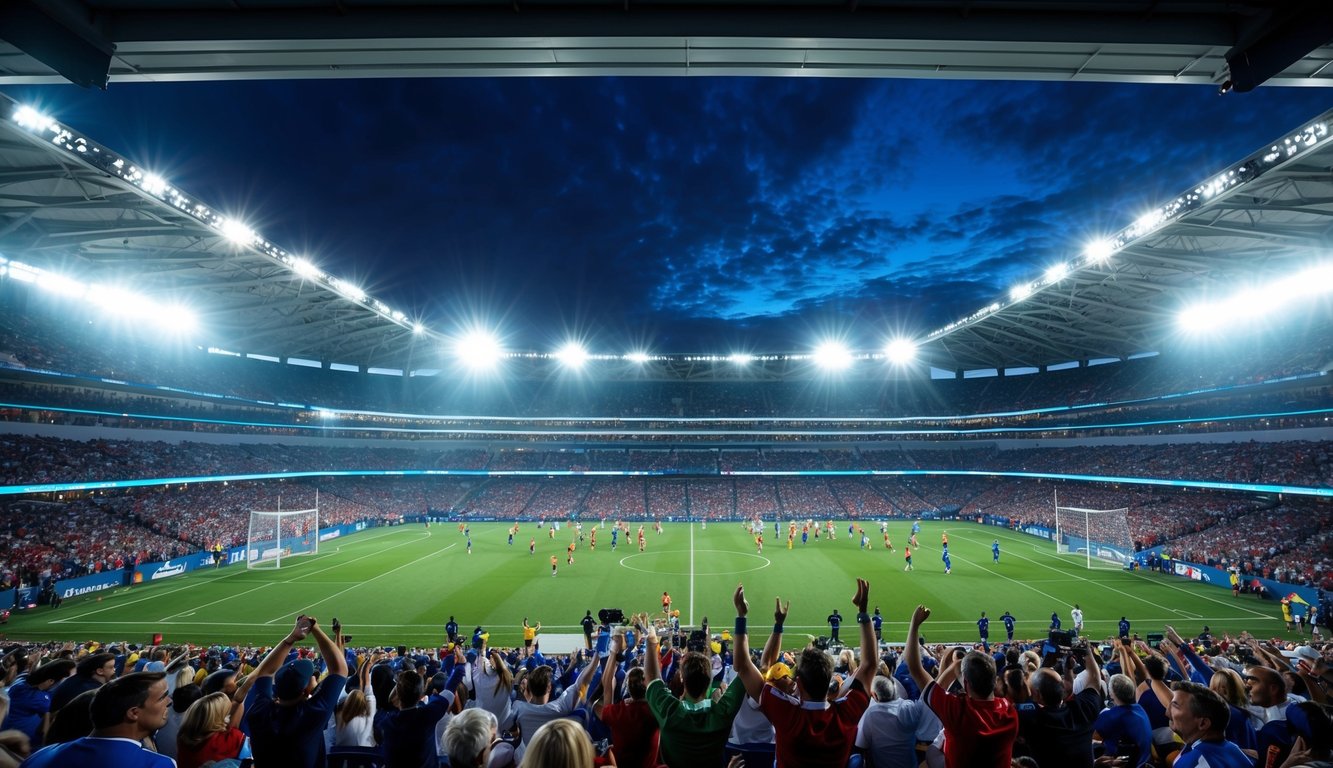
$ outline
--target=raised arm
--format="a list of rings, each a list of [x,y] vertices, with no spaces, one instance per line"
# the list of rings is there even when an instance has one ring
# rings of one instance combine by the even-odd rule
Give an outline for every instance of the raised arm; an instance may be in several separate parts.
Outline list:
[[[642,628],[645,639],[645,685],[651,684],[655,680],[661,680],[661,667],[659,641],[655,626],[648,624]]]
[[[283,664],[291,648],[310,634],[314,627],[313,621],[304,615],[297,618],[294,628],[275,646],[268,653],[249,677],[249,681],[274,675],[279,667]]]
[[[310,620],[311,630],[309,634],[313,635],[329,674],[346,677],[348,673],[348,668],[345,656],[337,643],[328,635],[327,635],[312,616]]]
[[[858,578],[856,591],[853,601],[857,611],[857,621],[860,627],[861,641],[861,659],[854,676],[861,683],[864,690],[869,694],[877,667],[878,651],[870,616],[867,612],[869,591],[868,580]]]
[[[764,684],[763,677],[750,659],[747,626],[748,603],[744,594],[743,585],[738,585],[733,596],[737,616],[733,633],[734,647],[734,668],[747,693],[753,700],[758,701],[762,692]]]
[[[616,634],[611,638],[612,645],[603,668],[601,682],[602,695],[599,703],[594,706],[594,713],[600,717],[603,708],[614,703],[616,670],[618,658],[625,648],[624,634]]]
[[[940,661],[941,666],[939,675],[935,680],[936,684],[946,691],[950,689],[961,670],[961,659],[965,652],[961,645],[948,650]]]
[[[930,617],[930,610],[923,605],[918,605],[915,609],[910,623],[903,656],[904,661],[913,680],[923,692],[932,680],[921,662],[919,638],[919,627]]]
[[[761,654],[760,663],[761,669],[765,669],[775,663],[780,655],[783,627],[790,608],[790,601],[784,604],[780,598],[775,598],[774,623],[773,631],[765,645]]]

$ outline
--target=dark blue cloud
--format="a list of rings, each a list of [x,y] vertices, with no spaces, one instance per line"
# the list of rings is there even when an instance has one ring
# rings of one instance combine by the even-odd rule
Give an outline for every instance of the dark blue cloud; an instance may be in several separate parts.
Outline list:
[[[550,79],[321,81],[114,85],[105,94],[64,88],[11,88],[13,95],[42,103],[62,120],[170,177],[174,183],[217,208],[243,215],[267,236],[447,332],[473,317],[501,325],[517,346],[548,349],[573,332],[611,352],[637,344],[671,352],[802,349],[821,334],[840,333],[856,344],[877,345],[893,332],[926,332],[1005,294],[1011,285],[1077,253],[1086,239],[1124,227],[1148,206],[1163,201],[1323,110],[1327,103],[1320,89],[1266,89],[1219,98],[1209,87],[742,78]]]

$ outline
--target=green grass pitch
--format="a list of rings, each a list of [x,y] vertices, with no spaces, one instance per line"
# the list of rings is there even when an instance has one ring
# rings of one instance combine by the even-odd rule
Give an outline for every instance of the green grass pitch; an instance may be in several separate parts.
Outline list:
[[[854,630],[852,599],[856,576],[871,581],[870,602],[885,614],[884,639],[901,642],[913,606],[924,602],[933,612],[924,633],[931,642],[975,641],[975,621],[984,609],[992,619],[991,639],[1005,636],[997,617],[1008,609],[1018,620],[1018,638],[1044,637],[1052,611],[1058,611],[1068,630],[1071,605],[1079,602],[1087,617],[1087,635],[1099,639],[1114,634],[1119,616],[1126,615],[1141,636],[1171,623],[1183,634],[1197,633],[1205,623],[1216,633],[1246,629],[1260,636],[1285,635],[1277,604],[1176,577],[1085,567],[1082,557],[1057,555],[1051,542],[997,528],[957,522],[924,522],[913,573],[905,573],[902,553],[911,523],[893,520],[888,528],[896,551],[884,551],[877,523],[867,528],[874,548],[862,551],[841,522],[836,540],[821,539],[787,550],[785,526],[778,542],[769,521],[762,556],[740,523],[668,524],[660,536],[647,526],[644,554],[631,539],[610,550],[610,526],[599,531],[596,551],[581,543],[572,566],[566,564],[565,548],[575,534],[567,525],[551,539],[547,530],[526,522],[510,547],[505,523],[477,523],[471,529],[472,553],[455,524],[378,528],[322,544],[318,555],[289,559],[280,570],[248,570],[236,565],[70,599],[58,608],[17,613],[1,631],[11,639],[145,641],[157,631],[170,643],[268,645],[282,637],[297,613],[310,613],[327,625],[336,615],[355,644],[439,644],[447,617],[454,614],[464,632],[479,624],[491,631],[492,645],[517,645],[522,618],[543,622],[545,632],[575,633],[585,610],[659,611],[662,591],[669,591],[685,625],[698,625],[706,616],[717,630],[732,625],[731,595],[738,581],[746,584],[756,636],[767,637],[767,618],[776,595],[792,602],[787,627],[791,645],[800,645],[800,634],[827,635],[826,617],[836,606]],[[954,572],[946,576],[940,557],[940,533],[948,529]],[[1001,539],[1001,564],[992,564],[990,543]],[[558,556],[558,576],[551,577],[550,556]],[[528,540],[536,537],[536,554],[528,555]]]

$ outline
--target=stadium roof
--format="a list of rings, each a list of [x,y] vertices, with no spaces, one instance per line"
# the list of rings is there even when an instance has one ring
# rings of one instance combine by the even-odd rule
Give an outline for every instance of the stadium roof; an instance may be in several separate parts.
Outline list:
[[[418,329],[412,319],[256,235],[91,140],[0,95],[0,256],[88,283],[128,287],[165,305],[182,296],[207,329],[209,345],[238,352],[407,371],[440,368],[445,336],[434,329]],[[1254,285],[1294,274],[1326,257],[1333,226],[1333,111],[1329,111],[1148,213],[1059,273],[1036,280],[1008,301],[990,305],[921,339],[921,357],[935,367],[953,370],[1037,366],[1097,358],[1124,358],[1158,349],[1177,331],[1180,308],[1206,288]],[[678,356],[651,361],[658,375],[676,378],[712,377],[710,369],[731,368],[724,359]],[[754,376],[785,376],[810,357],[778,354],[751,367]],[[544,356],[526,356],[538,366]]]
[[[809,0],[805,2],[716,2],[712,0],[470,0],[463,2],[420,0],[9,0],[0,5],[0,83],[72,82],[100,87],[112,82],[230,79],[576,75],[779,75],[1224,84],[1246,91],[1264,82],[1285,85],[1333,83],[1333,9],[1320,0]]]

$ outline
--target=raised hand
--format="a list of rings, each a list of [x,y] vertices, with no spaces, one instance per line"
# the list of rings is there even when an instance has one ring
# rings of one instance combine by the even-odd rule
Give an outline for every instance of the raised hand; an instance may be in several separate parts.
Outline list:
[[[774,616],[775,624],[783,624],[789,612],[790,606],[790,601],[783,603],[780,598],[775,598],[775,607]]]
[[[738,584],[733,596],[733,600],[738,617],[745,617],[748,612],[748,604],[744,592],[743,584]]]
[[[860,613],[865,613],[868,605],[869,584],[865,579],[857,578],[857,590],[853,599],[853,603]]]
[[[927,621],[931,613],[930,609],[922,605],[918,605],[914,610],[911,620],[913,626],[919,626]]]

